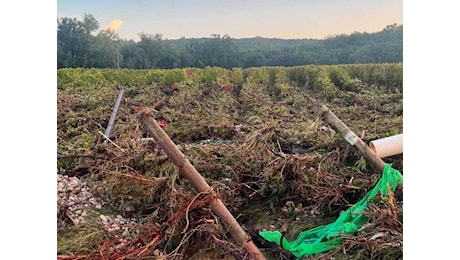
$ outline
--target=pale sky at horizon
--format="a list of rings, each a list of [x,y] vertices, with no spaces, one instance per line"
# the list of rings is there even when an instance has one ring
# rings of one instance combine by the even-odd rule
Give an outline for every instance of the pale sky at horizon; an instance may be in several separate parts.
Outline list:
[[[121,26],[117,31],[121,38],[139,40],[138,34],[142,32],[150,34],[161,33],[164,39],[170,39],[202,37],[208,37],[212,34],[228,35],[233,38],[247,38],[259,36],[270,38],[298,39],[311,38],[318,39],[339,34],[349,34],[355,31],[362,32],[373,32],[380,31],[389,24],[403,24],[403,5],[402,0],[350,0],[346,1],[334,0],[290,0],[286,1],[272,0],[261,1],[257,0],[249,1],[240,0],[226,1],[199,0],[195,1],[176,0],[162,1],[151,0],[115,1],[102,0],[98,1],[82,0],[78,1],[70,0],[57,0],[57,16],[81,19],[84,13],[91,14],[99,21],[101,30],[115,20],[121,20]]]

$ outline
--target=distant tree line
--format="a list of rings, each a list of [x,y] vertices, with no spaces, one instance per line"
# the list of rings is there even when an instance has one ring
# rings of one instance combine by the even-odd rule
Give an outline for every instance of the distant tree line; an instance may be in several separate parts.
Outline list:
[[[243,68],[265,66],[294,66],[314,64],[321,65],[345,64],[384,63],[395,63],[403,61],[403,25],[393,24],[376,33],[356,32],[348,35],[343,34],[327,38],[323,40],[311,39],[275,39],[258,37],[241,39],[234,39],[227,35],[214,34],[207,38],[183,38],[175,40],[162,39],[162,34],[155,34],[139,33],[140,41],[122,39],[112,30],[100,30],[98,21],[90,14],[85,14],[81,19],[66,17],[57,18],[57,68],[73,68],[77,67],[90,68],[166,69],[192,67],[202,68],[208,66],[227,68],[241,67]]]

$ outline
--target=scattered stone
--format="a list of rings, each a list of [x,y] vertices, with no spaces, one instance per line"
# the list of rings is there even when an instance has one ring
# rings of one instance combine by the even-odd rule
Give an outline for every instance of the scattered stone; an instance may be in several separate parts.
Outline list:
[[[57,179],[57,192],[58,208],[58,216],[65,217],[67,213],[72,219],[73,224],[85,223],[90,211],[96,209],[102,209],[103,204],[97,200],[89,190],[89,188],[85,182],[76,177],[71,177],[64,175],[58,174]],[[123,230],[122,236],[127,237],[132,232],[136,231],[131,227],[135,225],[137,221],[135,218],[127,219],[120,215],[113,216],[100,214],[99,217],[100,221],[107,231],[111,232]],[[58,227],[72,225],[69,221],[64,221],[58,217]],[[60,212],[64,209],[64,213]],[[120,246],[124,244],[121,242]]]
[[[100,215],[99,218],[104,222],[108,222],[108,218],[106,216],[102,215]]]
[[[57,188],[58,192],[64,192],[65,186],[63,182],[58,182]]]

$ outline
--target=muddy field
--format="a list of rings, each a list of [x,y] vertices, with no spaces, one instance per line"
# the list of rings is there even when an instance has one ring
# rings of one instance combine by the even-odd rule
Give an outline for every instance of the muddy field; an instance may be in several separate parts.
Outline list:
[[[57,139],[58,152],[57,159],[58,176],[57,189],[58,259],[248,259],[247,253],[233,241],[220,219],[210,210],[209,203],[216,194],[197,193],[142,127],[136,113],[139,108],[149,109],[157,122],[217,193],[232,214],[247,231],[255,236],[262,230],[280,230],[289,241],[295,239],[299,232],[332,222],[345,210],[361,199],[377,182],[381,174],[372,169],[356,148],[351,146],[315,113],[315,105],[308,101],[307,94],[325,104],[352,130],[366,142],[403,132],[402,94],[392,90],[362,83],[359,88],[351,91],[313,87],[308,81],[297,84],[279,77],[267,82],[250,75],[238,82],[228,77],[208,82],[198,82],[185,70],[185,80],[171,83],[89,84],[58,84],[57,111],[58,134]],[[334,250],[311,256],[310,259],[402,259],[402,186],[389,199],[370,204],[366,212],[369,221],[358,234],[343,237],[343,244]],[[125,92],[108,141],[103,137],[118,93],[122,87]],[[293,256],[281,248],[258,244],[268,259],[287,259]],[[403,174],[402,154],[383,159]]]

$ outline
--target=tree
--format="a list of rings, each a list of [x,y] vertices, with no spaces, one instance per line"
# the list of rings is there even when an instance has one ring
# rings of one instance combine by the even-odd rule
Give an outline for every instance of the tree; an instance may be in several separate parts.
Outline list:
[[[389,63],[402,62],[403,54],[403,26],[395,24],[388,25],[382,31],[375,33],[366,33],[354,32],[349,35],[343,34],[329,37],[325,40],[305,39],[288,39],[290,40],[264,38],[260,37],[241,39],[233,39],[228,35],[213,34],[207,38],[164,40],[162,34],[155,34],[139,33],[140,41],[136,42],[132,40],[120,40],[118,36],[114,31],[106,30],[99,31],[99,23],[92,14],[84,14],[81,20],[67,17],[58,18],[57,42],[57,68],[71,67],[117,68],[119,63],[122,67],[137,69],[196,67],[216,66],[225,68],[242,67],[277,66],[292,66],[314,64],[346,64],[369,63]]]
[[[203,40],[191,41],[189,43],[186,47],[186,52],[191,57],[189,57],[192,62],[191,66],[197,67],[214,66],[226,68],[238,67],[241,64],[239,58],[241,54],[239,48],[227,34],[222,37],[218,34],[212,34],[210,38],[207,38]]]
[[[99,28],[99,22],[95,19],[93,15],[89,14],[84,14],[83,17],[82,26],[87,34],[89,34],[98,30]]]
[[[90,46],[90,35],[88,35],[87,31],[84,27],[83,23],[75,18],[64,17],[59,19],[58,20],[57,40],[58,48],[57,59],[58,57],[58,68],[63,67],[84,67],[88,65],[87,62]]]
[[[118,48],[118,35],[114,31],[109,29],[100,31],[97,36],[92,38],[90,58],[89,64],[91,64],[91,67],[100,68],[118,68],[118,63],[117,56],[119,51]]]

